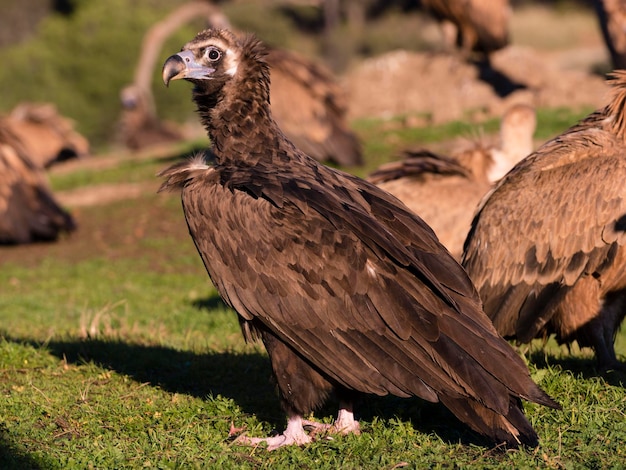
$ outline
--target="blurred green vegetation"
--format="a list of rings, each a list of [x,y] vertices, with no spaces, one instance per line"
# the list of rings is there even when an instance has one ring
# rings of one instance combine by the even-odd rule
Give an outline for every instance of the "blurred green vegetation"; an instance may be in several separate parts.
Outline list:
[[[39,101],[54,102],[61,113],[75,120],[78,130],[88,138],[96,152],[106,150],[115,137],[121,110],[118,92],[132,81],[144,34],[151,26],[187,0],[69,0],[48,2],[49,13],[45,13],[42,0],[30,0],[25,8],[18,0],[0,0],[0,40],[0,86],[5,92],[0,95],[0,113],[6,113],[21,101]],[[309,56],[324,57],[327,63],[337,71],[345,70],[362,58],[399,48],[418,50],[438,48],[438,36],[432,25],[419,10],[406,11],[406,2],[384,2],[368,0],[369,15],[364,24],[340,25],[330,36],[324,37],[321,10],[309,5],[289,6],[275,0],[218,2],[235,28],[254,32],[270,45],[295,49]],[[205,24],[202,18],[176,31],[166,42],[160,53],[153,76],[153,90],[160,119],[195,123],[194,109],[190,100],[188,87],[178,86],[166,90],[161,82],[158,65],[190,39]],[[571,0],[562,0],[555,5],[581,5]],[[517,31],[516,40],[526,40]],[[30,31],[19,35],[17,30]],[[7,31],[12,31],[13,41]]]
[[[89,139],[96,152],[104,150],[113,140],[121,110],[119,98],[119,91],[132,81],[144,34],[151,26],[187,0],[110,0],[103,2],[88,0],[67,0],[62,14],[53,9],[46,15],[40,11],[28,21],[29,36],[13,33],[15,40],[4,40],[0,49],[0,88],[10,91],[0,94],[0,113],[6,113],[21,101],[39,101],[54,102],[61,113],[75,120],[78,130]],[[399,8],[388,9],[364,29],[338,28],[331,38],[323,39],[320,9],[309,6],[284,7],[278,2],[264,1],[221,2],[220,6],[235,28],[255,33],[270,45],[296,49],[307,55],[333,57],[328,63],[338,69],[345,69],[356,58],[379,53],[400,47],[418,49],[425,47],[423,40],[416,34],[423,21],[415,12],[400,15]],[[158,65],[153,75],[153,90],[160,118],[181,122],[196,119],[187,87],[178,86],[168,90],[162,85]],[[161,63],[206,25],[202,18],[176,31],[167,41],[161,51],[156,64]],[[0,18],[0,29],[16,29],[10,25],[23,21],[15,11],[19,8],[14,0],[0,0],[0,8],[12,14]]]
[[[20,101],[51,101],[56,103],[61,113],[72,117],[77,123],[78,130],[86,135],[96,148],[108,142],[115,133],[115,127],[120,111],[118,95],[121,88],[132,80],[135,64],[139,56],[142,38],[146,30],[155,22],[164,17],[171,8],[179,2],[168,0],[110,0],[103,2],[76,0],[76,8],[71,15],[51,14],[40,22],[35,35],[21,43],[0,49],[0,86],[5,90],[11,90],[0,95],[0,110],[8,111]],[[163,101],[169,115],[182,116],[189,98],[188,92],[183,86],[169,92]],[[172,36],[165,51],[178,50],[197,30],[199,25],[190,25]]]

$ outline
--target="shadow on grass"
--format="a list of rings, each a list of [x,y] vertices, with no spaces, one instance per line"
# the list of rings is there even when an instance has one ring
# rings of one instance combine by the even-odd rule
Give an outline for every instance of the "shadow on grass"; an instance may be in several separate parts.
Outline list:
[[[28,453],[19,449],[15,442],[10,437],[7,430],[0,426],[0,468],[7,470],[41,470],[50,468],[54,468],[52,464],[45,461],[45,459],[35,459],[27,454]]]
[[[7,341],[41,347],[58,357],[74,364],[92,363],[128,376],[140,383],[149,383],[169,392],[185,394],[201,398],[220,395],[233,400],[243,411],[282,430],[285,424],[285,417],[270,378],[270,367],[268,357],[259,353],[216,352],[201,354],[159,346],[133,344],[111,340],[86,340],[50,341],[43,346],[38,341],[22,338],[4,337]],[[356,403],[356,417],[366,423],[376,420],[409,422],[417,432],[435,434],[447,444],[469,444],[492,448],[492,443],[469,429],[441,404],[428,403],[418,398],[407,399],[389,396],[383,397],[363,396]],[[322,409],[315,413],[316,418],[335,417],[337,410],[338,402],[332,397]],[[367,431],[367,423],[362,430]]]
[[[436,434],[445,443],[449,445],[461,444],[478,446],[489,448],[494,446],[492,441],[474,432],[443,405],[439,403],[431,403],[418,398],[403,398],[392,396],[379,397],[375,396],[364,396],[361,400],[357,401],[355,413],[365,424],[377,420],[409,423],[417,432],[425,434]],[[367,424],[361,428],[367,432]],[[394,426],[390,422],[387,426]],[[335,414],[337,408],[333,408]]]
[[[626,372],[623,370],[614,370],[603,373],[598,370],[596,359],[592,357],[580,357],[573,355],[560,355],[558,356],[547,354],[541,351],[534,351],[528,355],[528,360],[540,368],[556,367],[570,372],[575,376],[579,376],[584,379],[588,379],[596,377],[602,377],[609,385],[616,386],[626,387]]]
[[[215,309],[229,309],[229,308],[219,295],[216,294],[203,299],[198,299],[191,302],[191,305],[195,308],[199,310],[206,310],[210,312]]]
[[[74,364],[93,363],[105,369],[109,369],[128,376],[140,383],[149,383],[171,393],[179,393],[201,398],[220,395],[234,400],[241,408],[244,413],[257,415],[260,419],[278,424],[284,421],[283,415],[270,380],[270,366],[267,356],[257,353],[213,352],[202,354],[160,346],[135,344],[112,340],[49,341],[45,346],[49,352]]]

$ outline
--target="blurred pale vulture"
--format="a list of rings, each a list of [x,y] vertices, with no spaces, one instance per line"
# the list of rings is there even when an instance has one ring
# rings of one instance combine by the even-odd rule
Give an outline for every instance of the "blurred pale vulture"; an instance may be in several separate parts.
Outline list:
[[[463,263],[478,289],[486,312],[501,335],[523,342],[553,334],[560,343],[578,342],[580,346],[593,348],[601,371],[624,366],[616,358],[613,341],[626,312],[626,125],[626,71],[614,72],[612,83],[614,96],[609,106],[593,113],[561,135],[548,142],[521,162],[498,183],[491,194],[482,202],[466,241]]]
[[[47,168],[57,162],[73,158],[88,156],[90,150],[88,140],[76,131],[73,122],[69,119],[60,115],[55,105],[48,103],[21,103],[13,109],[8,116],[0,118],[0,127],[7,129],[18,139],[25,153],[32,163],[42,168]]]
[[[145,90],[134,83],[123,88],[119,95],[123,109],[120,121],[120,139],[130,150],[140,150],[150,146],[181,141],[184,137],[182,130],[176,125],[159,119],[153,110],[152,97],[147,94]]]
[[[494,182],[502,176],[533,149],[533,135],[536,125],[536,118],[534,109],[528,105],[518,104],[512,106],[504,115],[501,123],[499,144],[490,146],[481,141],[476,142],[471,147],[456,153],[450,157],[438,155],[426,150],[405,151],[405,159],[383,165],[369,176],[368,180],[396,196],[433,228],[440,241],[452,254],[456,259],[460,261],[464,242],[476,208],[481,199],[489,190]]]
[[[422,5],[441,23],[445,41],[448,46],[456,45],[462,49],[464,55],[469,56],[472,51],[489,53],[507,46],[509,42],[509,29],[510,7],[508,0],[421,0]]]

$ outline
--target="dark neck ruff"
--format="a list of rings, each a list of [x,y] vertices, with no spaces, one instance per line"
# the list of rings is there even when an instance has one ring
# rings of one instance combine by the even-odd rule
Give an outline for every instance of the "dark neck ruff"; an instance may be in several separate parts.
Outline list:
[[[245,56],[237,75],[217,90],[211,90],[198,83],[193,96],[202,123],[207,131],[213,145],[217,163],[222,165],[251,166],[261,161],[270,162],[279,151],[282,133],[271,116],[269,97],[269,71],[265,62],[254,57]]]

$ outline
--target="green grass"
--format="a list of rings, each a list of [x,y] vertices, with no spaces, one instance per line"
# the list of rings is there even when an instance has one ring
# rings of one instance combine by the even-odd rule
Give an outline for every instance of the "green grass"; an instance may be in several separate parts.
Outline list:
[[[453,137],[460,137],[470,140],[476,139],[483,135],[490,135],[497,134],[501,120],[492,118],[480,124],[473,124],[463,121],[454,121],[439,125],[416,127],[405,126],[403,117],[397,117],[390,120],[372,119],[361,119],[355,122],[354,127],[364,141],[364,158],[367,164],[362,168],[352,170],[359,176],[364,176],[381,164],[391,159],[398,159],[400,151],[407,146],[414,147],[423,147],[437,149],[437,144]],[[561,108],[557,109],[537,109],[537,126],[535,134],[535,141],[538,145],[566,129],[594,110],[590,108],[572,109]]]
[[[564,406],[561,412],[526,403],[526,413],[542,440],[538,449],[514,451],[494,449],[462,425],[444,408],[415,399],[369,398],[357,407],[363,434],[317,441],[305,448],[288,448],[269,453],[262,449],[237,446],[228,437],[230,426],[244,427],[249,435],[264,436],[286,424],[270,378],[269,362],[262,346],[244,344],[235,315],[222,303],[208,279],[186,230],[177,194],[147,194],[137,199],[75,210],[81,228],[75,235],[50,245],[0,248],[0,468],[82,469],[87,468],[217,468],[223,469],[334,468],[622,468],[626,458],[626,392],[622,373],[598,377],[588,351],[568,351],[549,342],[544,350],[538,342],[524,352],[534,379]],[[428,145],[460,134],[469,135],[476,129],[459,123],[427,129],[405,129],[374,121],[358,123],[370,169],[376,160],[385,161],[406,144]],[[149,180],[169,162],[155,158],[124,163],[115,169],[84,171],[79,177],[58,174],[53,177],[54,187],[68,189],[105,182]],[[542,128],[559,132],[582,115],[543,111],[538,115]],[[337,404],[331,400],[315,417],[330,423]],[[626,354],[626,334],[619,334],[616,348],[623,359]],[[496,122],[485,124],[487,133],[498,128]]]

